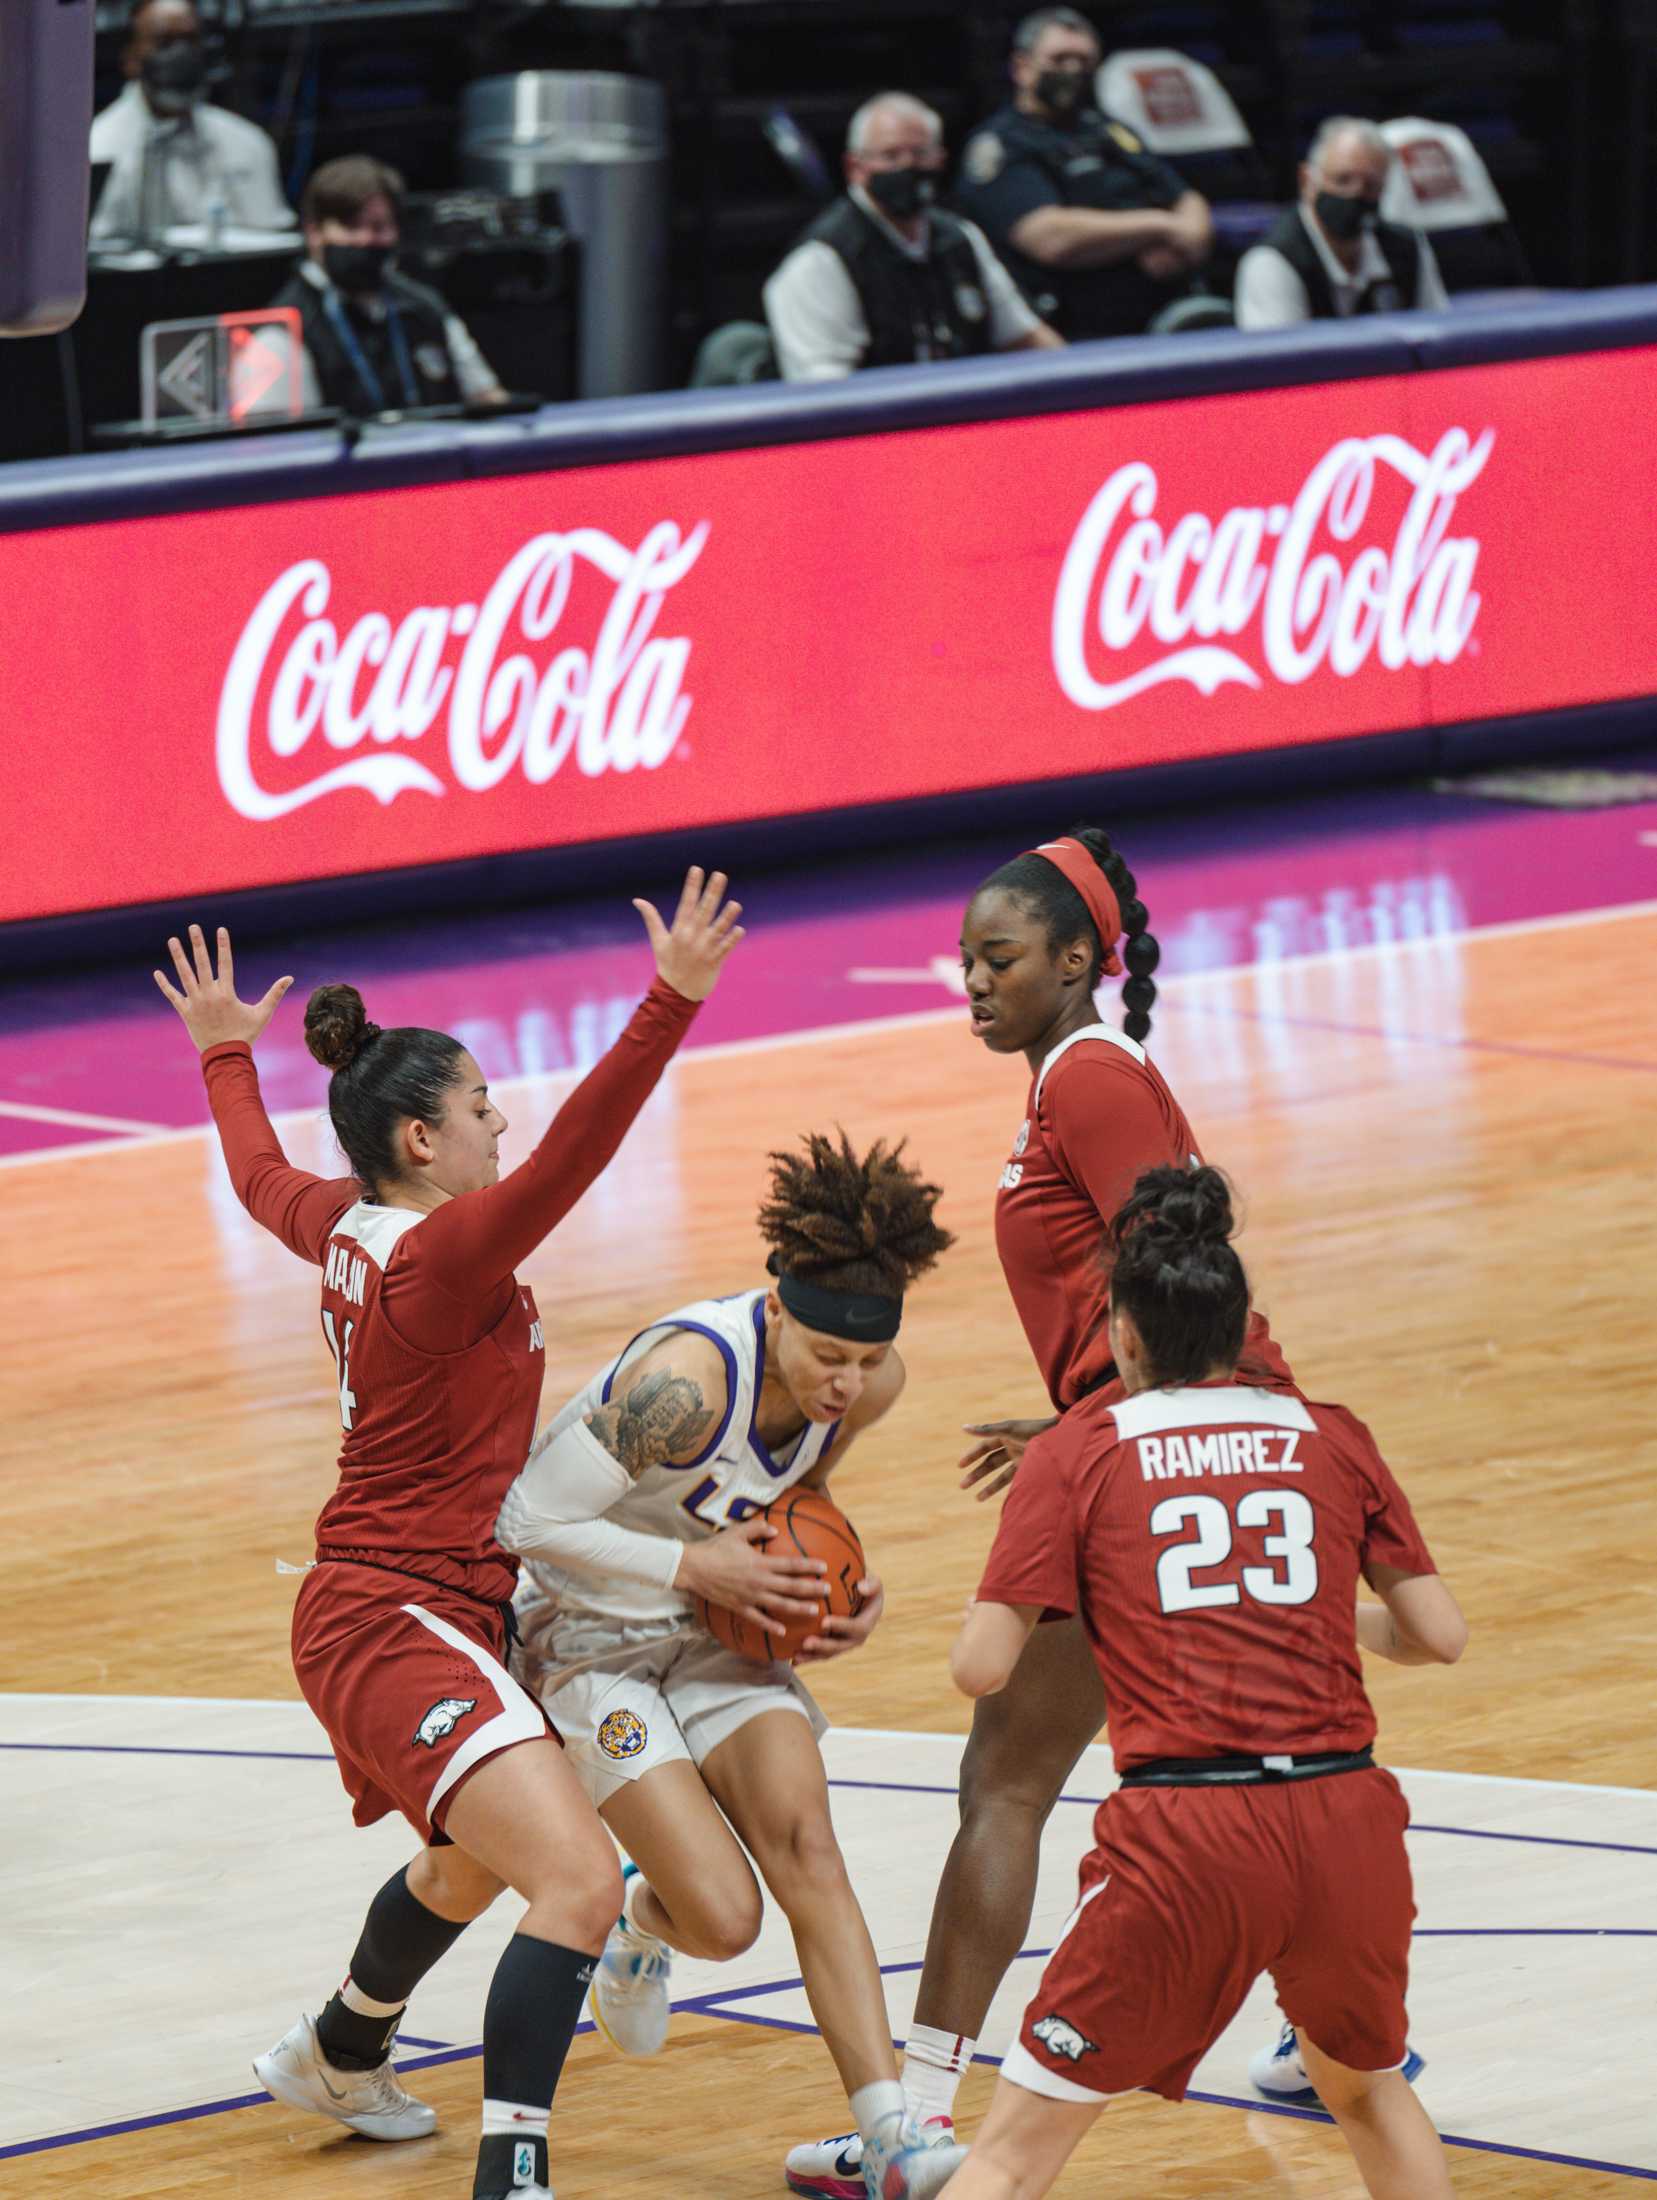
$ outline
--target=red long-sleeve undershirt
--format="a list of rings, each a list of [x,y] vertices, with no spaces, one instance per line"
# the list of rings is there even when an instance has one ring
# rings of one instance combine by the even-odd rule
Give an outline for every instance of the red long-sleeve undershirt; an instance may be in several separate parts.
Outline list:
[[[497,1184],[444,1201],[399,1241],[384,1280],[383,1303],[399,1334],[418,1349],[446,1353],[474,1343],[498,1321],[516,1267],[551,1232],[608,1165],[695,1016],[697,1007],[658,978],[615,1043],[558,1110],[531,1156]],[[204,1051],[201,1067],[234,1190],[250,1214],[298,1256],[320,1265],[332,1230],[344,1213],[366,1195],[356,1178],[324,1179],[290,1166],[263,1104],[249,1044],[229,1041]]]

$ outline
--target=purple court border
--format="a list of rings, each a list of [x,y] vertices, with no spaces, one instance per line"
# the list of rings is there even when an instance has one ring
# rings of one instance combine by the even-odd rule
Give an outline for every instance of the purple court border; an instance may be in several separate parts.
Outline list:
[[[263,2091],[1,2146],[0,2161],[73,2146],[266,2104],[269,2097]],[[169,1745],[122,1745],[0,1741],[0,1751],[178,1756],[332,1763],[331,1752],[243,1750]],[[803,1988],[803,1978],[790,1978],[716,1991],[672,2004],[675,2011],[817,2037],[815,2027],[797,2021],[756,2015],[727,2006]],[[1441,2132],[1445,2145],[1656,2182],[1657,2170]],[[1417,1928],[1414,1937],[1542,1937],[1657,1938],[1657,1928],[1495,1928]],[[1411,1832],[1657,1856],[1657,1847],[1498,1832],[1441,1825],[1411,1824]],[[1192,2091],[1187,2098],[1198,2103],[1317,2122],[1329,2121],[1323,2111],[1254,2099]],[[419,2070],[482,2057],[481,2045],[449,2047],[408,2037],[407,2044],[436,2050],[396,2061],[399,2071]],[[941,1784],[829,1778],[830,1788],[952,1795],[957,1790]],[[921,1969],[918,1960],[881,1965],[883,1977]],[[1058,1802],[1096,1808],[1104,1797],[1064,1794]],[[1050,1949],[1021,1949],[1019,1959],[1045,1958]],[[974,2060],[999,2069],[1000,2058],[979,2054]],[[588,2021],[577,2027],[578,2036],[596,2028]]]

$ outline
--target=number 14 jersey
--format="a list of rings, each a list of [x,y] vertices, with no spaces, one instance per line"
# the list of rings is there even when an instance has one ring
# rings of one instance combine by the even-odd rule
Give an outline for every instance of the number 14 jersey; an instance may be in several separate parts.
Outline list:
[[[1308,1402],[1298,1391],[1255,1389],[1231,1381],[1085,1398],[1028,1448],[1004,1510],[978,1599],[1083,1617],[1106,1686],[1110,1740],[1119,1771],[1154,1759],[1359,1750],[1374,1740],[1376,1721],[1363,1684],[1353,1617],[1361,1573],[1374,1563],[1415,1575],[1436,1572],[1407,1500],[1364,1426],[1342,1407]]]

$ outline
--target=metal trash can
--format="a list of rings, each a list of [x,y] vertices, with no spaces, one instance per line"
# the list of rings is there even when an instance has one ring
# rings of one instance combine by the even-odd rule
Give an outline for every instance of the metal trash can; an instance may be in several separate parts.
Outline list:
[[[543,71],[481,79],[464,88],[461,107],[461,156],[464,181],[518,197],[556,189],[580,251],[577,385],[584,398],[660,389],[666,380],[668,180],[667,105],[663,87],[647,79],[608,73]]]

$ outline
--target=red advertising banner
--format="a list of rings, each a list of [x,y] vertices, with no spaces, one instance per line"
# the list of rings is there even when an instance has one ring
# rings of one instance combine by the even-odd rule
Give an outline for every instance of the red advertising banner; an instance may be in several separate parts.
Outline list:
[[[100,907],[1523,713],[1657,691],[1657,497],[1643,448],[1657,377],[1649,348],[1177,402],[85,526],[0,538],[0,717],[7,755],[8,861],[0,875],[0,920]]]

